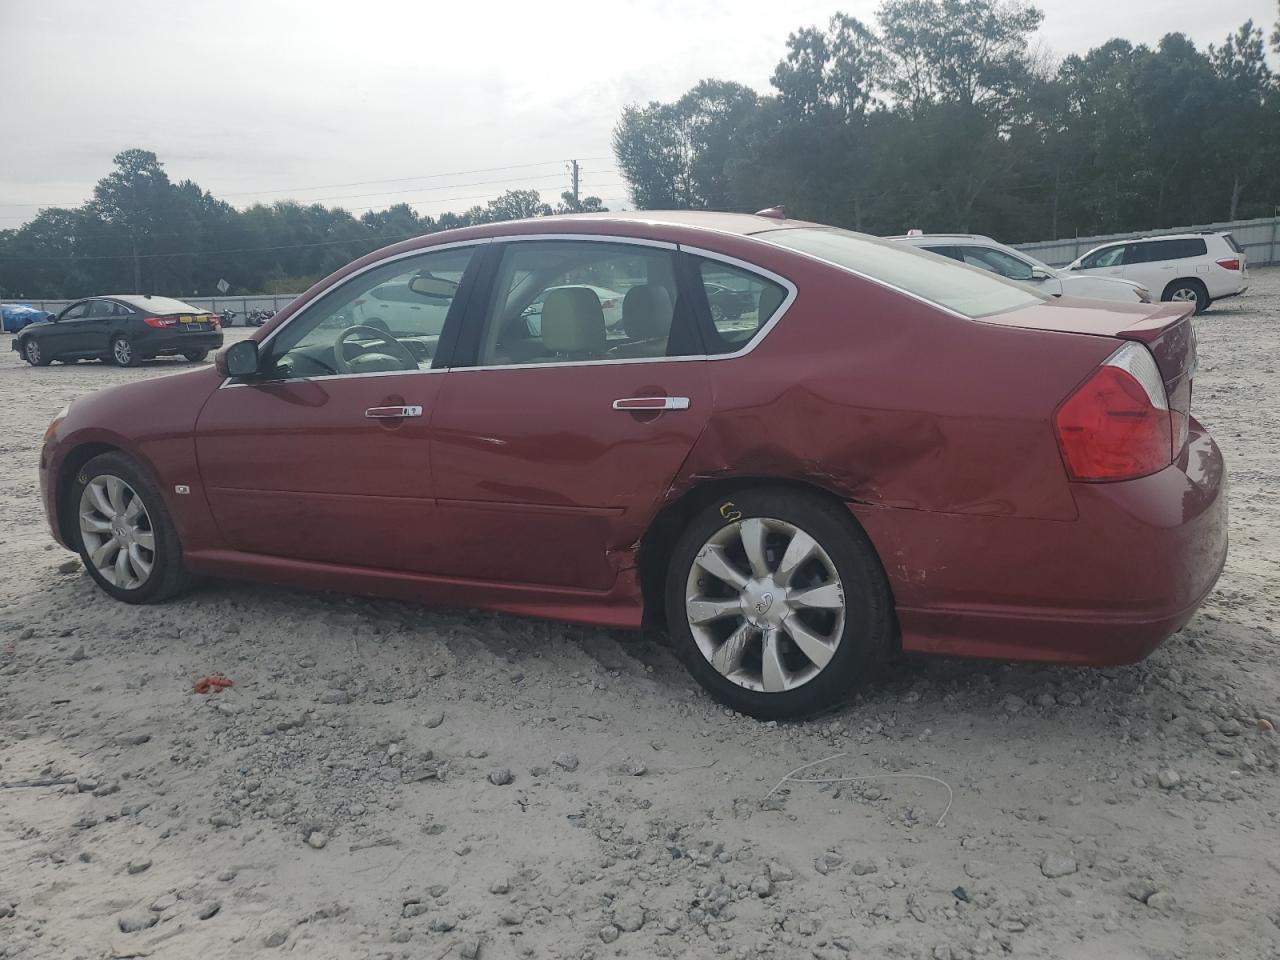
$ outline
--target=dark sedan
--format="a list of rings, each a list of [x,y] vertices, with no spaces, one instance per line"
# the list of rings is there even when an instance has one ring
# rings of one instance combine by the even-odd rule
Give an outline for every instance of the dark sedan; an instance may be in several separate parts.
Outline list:
[[[220,320],[216,315],[175,299],[153,296],[115,295],[86,299],[72,304],[46,322],[29,325],[12,341],[12,346],[31,366],[44,366],[55,360],[68,363],[83,359],[99,359],[125,367],[160,356],[182,356],[191,362],[200,362],[223,343]]]

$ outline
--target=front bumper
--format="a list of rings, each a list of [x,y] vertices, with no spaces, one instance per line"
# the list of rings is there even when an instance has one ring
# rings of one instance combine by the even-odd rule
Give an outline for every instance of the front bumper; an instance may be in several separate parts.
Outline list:
[[[1154,475],[1120,483],[1072,484],[1079,515],[1075,521],[970,516],[850,505],[879,552],[894,592],[904,650],[951,655],[1095,665],[1126,663],[1143,658],[1188,621],[1217,581],[1227,553],[1227,487],[1224,463],[1216,443],[1193,419],[1188,447],[1176,463]]]

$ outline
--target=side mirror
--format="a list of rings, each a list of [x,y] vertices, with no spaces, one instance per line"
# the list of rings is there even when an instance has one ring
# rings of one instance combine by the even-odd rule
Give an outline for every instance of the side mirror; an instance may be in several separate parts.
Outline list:
[[[258,345],[255,340],[249,339],[236,342],[220,349],[215,355],[215,367],[219,374],[225,377],[246,377],[255,375],[259,369],[259,356]]]
[[[1043,281],[1052,279],[1052,274],[1041,268],[1033,267],[1029,278],[1034,281]]]

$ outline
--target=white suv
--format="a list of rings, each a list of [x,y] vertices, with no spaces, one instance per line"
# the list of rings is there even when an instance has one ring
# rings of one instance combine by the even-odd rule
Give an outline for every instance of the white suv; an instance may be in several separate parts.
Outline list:
[[[1119,278],[1084,276],[1053,268],[1022,252],[981,235],[911,233],[907,235],[889,238],[993,272],[1007,278],[1031,285],[1042,292],[1055,296],[1070,296],[1126,302],[1151,302],[1149,290],[1139,283]]]
[[[1207,232],[1142,238],[1105,244],[1090,250],[1066,268],[1074,274],[1095,277],[1121,278],[1144,284],[1164,301],[1195,302],[1197,313],[1204,311],[1215,300],[1242,294],[1247,290],[1248,280],[1245,253],[1230,233]]]

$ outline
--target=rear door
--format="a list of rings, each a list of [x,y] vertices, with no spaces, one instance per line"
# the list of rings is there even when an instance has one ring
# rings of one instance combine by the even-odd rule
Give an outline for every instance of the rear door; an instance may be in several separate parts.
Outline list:
[[[574,239],[515,239],[495,248],[485,296],[467,317],[453,367],[444,377],[431,425],[438,528],[450,554],[439,572],[468,579],[606,591],[633,558],[635,545],[710,416],[712,403],[705,355],[674,245],[601,237]],[[597,287],[622,293],[622,318],[617,328],[609,329]],[[524,313],[534,302],[541,302],[540,323],[531,325]]]

